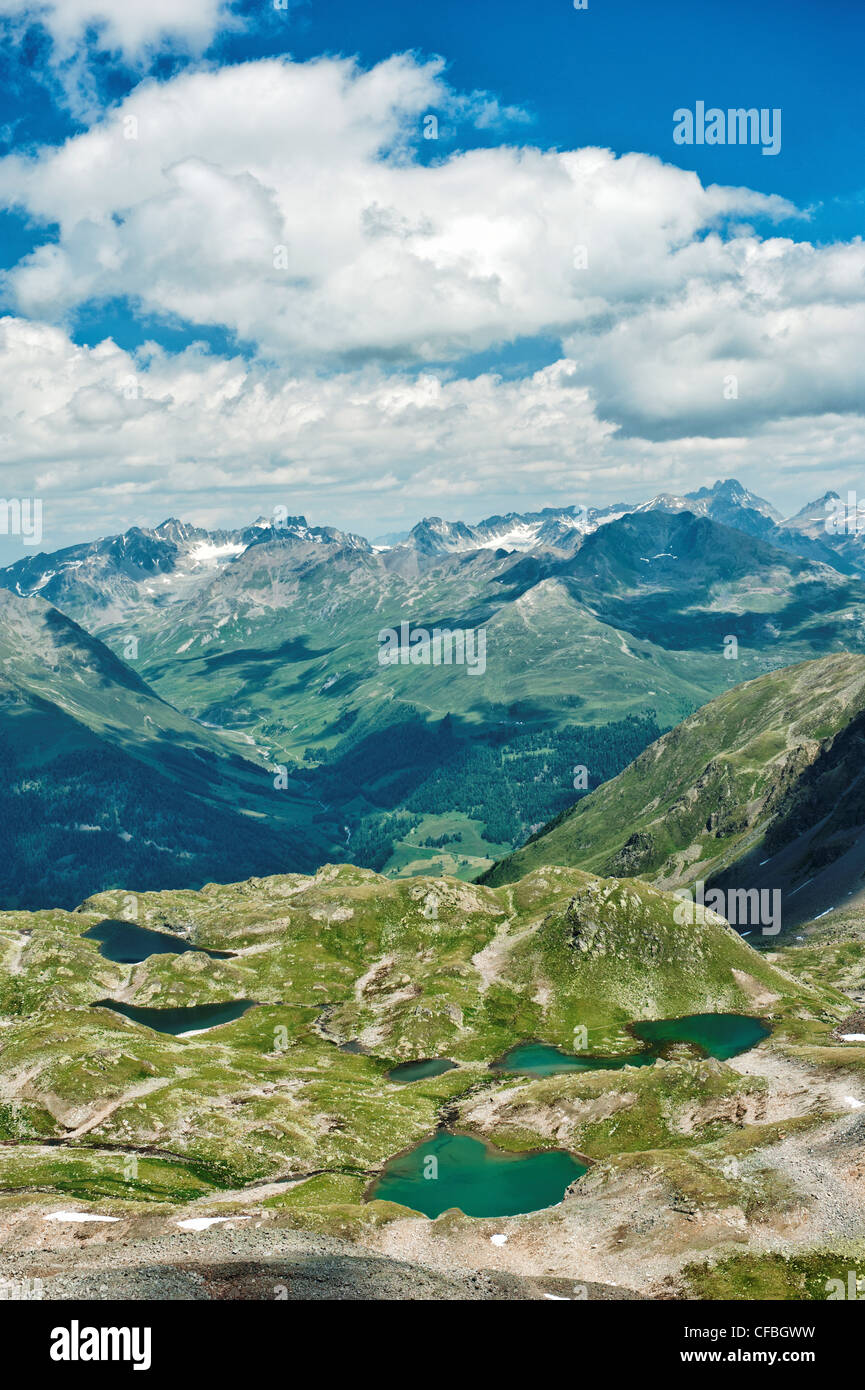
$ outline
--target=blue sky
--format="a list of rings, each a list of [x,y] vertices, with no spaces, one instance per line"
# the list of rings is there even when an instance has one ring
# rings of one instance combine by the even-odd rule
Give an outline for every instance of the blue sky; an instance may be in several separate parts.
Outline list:
[[[177,0],[161,29],[147,0],[92,0],[110,26],[74,24],[88,0],[0,1],[0,226],[1,308],[14,320],[18,358],[33,348],[21,325],[38,324],[49,357],[63,356],[83,378],[71,396],[42,414],[35,399],[31,434],[7,429],[10,473],[68,494],[63,537],[125,518],[155,521],[163,504],[224,520],[290,486],[296,509],[370,530],[364,511],[395,527],[430,508],[463,514],[574,498],[569,469],[581,459],[549,431],[522,464],[513,453],[472,491],[446,445],[473,451],[473,437],[452,422],[485,410],[508,439],[554,390],[586,446],[576,485],[598,502],[744,471],[748,483],[799,505],[834,459],[841,486],[862,466],[850,369],[865,181],[861,157],[865,8],[851,0],[733,0],[709,7],[688,1],[589,0],[586,11],[565,0],[438,0],[428,3],[299,0],[284,12],[263,0],[240,0],[212,23],[218,0]],[[219,145],[190,114],[191,134],[174,133],[164,113],[178,96],[205,109],[221,73],[235,67],[253,95],[267,79],[268,60],[290,58],[292,75],[315,59],[357,58],[355,73],[382,72],[396,54],[414,55],[374,114],[385,144],[362,149],[349,172],[336,134],[322,137],[322,180],[311,178],[297,147],[306,137],[301,113],[284,122],[291,86],[260,119],[268,171],[260,169],[253,130],[234,142],[229,119]],[[317,419],[352,416],[352,423],[281,448],[274,418],[265,439],[244,422],[260,483],[215,442],[193,459],[189,434],[170,438],[186,480],[178,496],[145,433],[144,417],[169,412],[153,433],[159,438],[192,370],[219,379],[220,409],[237,398],[230,362],[246,363],[242,391],[297,419],[285,383],[306,379]],[[553,282],[534,300],[528,281],[562,250],[560,184],[568,163],[533,171],[522,203],[519,192],[528,147],[565,153],[597,146],[624,157],[587,176],[585,198],[593,235],[588,292],[557,312]],[[371,189],[362,217],[412,251],[405,275],[367,257],[324,264],[298,248],[297,202],[318,196],[332,180],[333,189]],[[162,223],[166,190],[110,196],[92,138],[145,95],[158,130],[165,187],[184,169],[178,212]],[[285,234],[290,264],[285,296],[251,309],[233,251],[197,278],[196,239],[214,207],[237,194],[234,226],[248,218],[252,240]],[[783,144],[775,157],[754,146],[674,144],[673,111],[705,106],[781,109]],[[446,425],[437,396],[435,438],[403,431],[393,459],[383,463],[378,439],[394,386],[408,384],[428,409],[431,378],[448,397]],[[109,359],[116,380],[140,374],[134,411],[117,425],[117,476],[110,477],[110,409],[98,398]],[[456,174],[474,150],[489,153],[474,221],[462,219],[458,177],[441,202],[441,166]],[[351,80],[309,95],[308,131],[330,125],[328,102],[346,103],[344,146],[353,144]],[[752,378],[734,423],[711,403],[737,363]],[[399,309],[415,295],[442,302],[413,336]],[[701,184],[745,192],[697,199],[675,170],[696,172]],[[52,151],[65,144],[83,161],[75,190]],[[692,340],[709,341],[701,378],[688,383]],[[607,252],[606,216],[616,265],[596,282],[596,259]],[[440,139],[422,139],[425,111],[441,119]],[[66,466],[52,430],[73,444],[74,463]],[[352,292],[369,275],[368,299],[348,307]],[[207,506],[189,479],[197,467],[206,480]],[[477,247],[462,241],[489,210]],[[166,252],[141,239],[158,224]],[[399,193],[388,169],[394,159],[403,167]],[[358,497],[359,469],[376,503]],[[424,66],[437,54],[445,67],[432,77]],[[809,332],[814,340],[815,368],[804,355]],[[541,228],[520,226],[534,207]],[[355,215],[336,201],[331,217]],[[286,231],[267,219],[279,207]]]
[[[349,0],[333,0],[296,10],[290,49],[303,58],[324,51],[358,53],[371,64],[391,52],[413,47],[447,56],[453,85],[495,91],[504,102],[527,107],[534,117],[530,137],[543,146],[604,145],[619,152],[646,151],[696,171],[705,182],[738,182],[789,198],[801,206],[821,205],[820,227],[827,237],[860,231],[864,177],[860,137],[865,119],[861,58],[865,49],[865,8],[855,0],[724,0],[714,5],[687,0],[590,0],[587,11],[575,12],[569,0],[470,0],[438,0],[432,4],[389,3],[359,5]],[[781,156],[769,160],[753,149],[678,149],[671,143],[672,111],[702,98],[720,106],[782,107],[785,145]],[[225,54],[248,53],[258,45],[254,40],[225,43]]]
[[[861,134],[865,112],[861,70],[865,39],[865,8],[855,0],[728,0],[712,6],[687,0],[591,0],[587,11],[575,12],[568,0],[542,0],[528,7],[522,0],[437,0],[433,4],[386,0],[360,5],[353,0],[304,1],[284,14],[261,0],[246,0],[233,8],[245,27],[242,33],[220,33],[206,51],[209,60],[222,64],[288,53],[302,60],[324,53],[358,55],[367,66],[405,49],[444,55],[455,87],[493,90],[506,103],[528,107],[534,117],[531,136],[544,146],[610,145],[615,151],[651,151],[697,171],[705,181],[740,182],[788,197],[802,205],[822,204],[827,236],[859,231],[852,206],[863,197]],[[0,120],[6,148],[31,141],[57,142],[81,127],[61,105],[47,100],[43,77],[51,42],[35,22],[26,29],[23,45],[6,44],[0,71]],[[671,111],[702,97],[717,105],[781,106],[784,113],[784,156],[768,164],[753,150],[676,150],[671,143]],[[106,103],[134,87],[140,73],[98,49],[93,65]],[[190,60],[178,51],[148,61],[147,70],[166,76]]]

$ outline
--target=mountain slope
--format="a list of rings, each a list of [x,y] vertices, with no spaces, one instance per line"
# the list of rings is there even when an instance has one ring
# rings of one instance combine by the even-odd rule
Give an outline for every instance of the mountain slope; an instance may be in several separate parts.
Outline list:
[[[842,894],[860,891],[865,859],[865,795],[860,770],[865,741],[865,657],[844,654],[774,672],[738,687],[705,706],[642,753],[629,768],[584,799],[539,836],[486,874],[484,882],[504,884],[543,864],[570,864],[595,872],[640,876],[670,888],[702,879],[721,887],[776,888],[783,892],[786,923],[834,906]]]
[[[0,894],[7,905],[73,901],[81,891],[124,881],[155,887],[170,883],[198,884],[225,871],[226,857],[254,872],[282,863],[309,864],[315,859],[316,834],[309,828],[315,807],[297,794],[280,797],[273,790],[273,775],[265,766],[240,755],[218,735],[189,720],[156,695],[104,645],[39,598],[19,599],[4,591],[0,595],[0,847]]]
[[[672,649],[721,650],[726,636],[735,635],[740,647],[787,650],[846,637],[865,617],[865,586],[838,573],[832,567],[781,551],[777,547],[704,517],[658,511],[625,517],[593,533],[563,569],[574,593],[601,621]]]

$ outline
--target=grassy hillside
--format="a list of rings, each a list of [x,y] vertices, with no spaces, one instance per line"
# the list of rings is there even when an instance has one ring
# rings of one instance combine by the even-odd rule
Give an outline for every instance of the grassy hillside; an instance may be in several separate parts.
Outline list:
[[[504,884],[544,864],[577,865],[594,873],[643,876],[667,888],[697,879],[784,886],[834,871],[848,855],[851,874],[861,858],[859,839],[865,816],[858,775],[865,693],[865,657],[840,654],[767,674],[718,697],[654,743],[621,774],[585,798],[523,848],[496,865],[483,879],[490,884]]]

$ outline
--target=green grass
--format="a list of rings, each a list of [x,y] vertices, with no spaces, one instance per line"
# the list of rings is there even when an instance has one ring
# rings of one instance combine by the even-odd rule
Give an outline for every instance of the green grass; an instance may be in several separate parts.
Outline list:
[[[688,1264],[682,1272],[682,1287],[686,1296],[703,1300],[822,1301],[839,1292],[835,1281],[840,1281],[846,1291],[851,1272],[859,1283],[859,1298],[865,1294],[865,1247],[861,1242],[840,1243],[834,1246],[793,1255],[744,1253],[728,1256],[714,1264]]]
[[[791,812],[781,793],[782,753],[798,741],[815,746],[816,731],[829,725],[836,734],[865,709],[865,657],[841,654],[773,672],[718,697],[648,748],[629,767],[566,812],[545,831],[485,874],[481,881],[497,885],[512,881],[545,864],[578,866],[594,873],[664,877],[665,883],[685,883],[695,876],[710,880],[771,830],[783,840],[782,828],[767,810],[761,820],[754,811],[777,786],[779,798],[768,803],[779,815]]]
[[[15,1148],[0,1148],[0,1192],[14,1192],[22,1190],[58,1193],[80,1201],[97,1202],[105,1199],[125,1203],[154,1203],[183,1204],[207,1195],[225,1185],[225,1174],[218,1169],[195,1163],[187,1164],[132,1152],[112,1151],[78,1146],[42,1148],[22,1144]]]
[[[717,919],[688,929],[674,922],[675,900],[642,883],[600,881],[576,870],[542,870],[510,889],[489,889],[451,879],[394,880],[342,865],[309,878],[293,875],[136,896],[139,923],[239,955],[218,961],[199,953],[152,957],[135,967],[111,964],[83,934],[96,920],[121,915],[126,893],[100,893],[76,913],[2,914],[0,937],[19,974],[0,973],[5,1012],[0,1031],[0,1064],[11,1081],[0,1117],[0,1134],[24,1162],[39,1139],[60,1141],[38,1162],[35,1182],[40,1186],[69,1149],[148,1153],[226,1188],[323,1171],[362,1176],[470,1105],[477,1089],[509,1085],[490,1076],[488,1064],[517,1042],[536,1037],[570,1049],[576,1026],[588,1027],[590,1049],[601,1052],[633,1049],[625,1024],[634,1019],[712,1011],[752,1012],[746,980],[778,996],[771,1013],[784,1045],[822,1047],[839,1010],[837,995],[784,976]],[[601,1157],[629,1148],[679,1146],[672,1115],[706,1097],[719,1100],[751,1085],[707,1063],[691,1071],[677,1067],[536,1082],[541,1114],[556,1095],[635,1092],[641,1105],[574,1128],[571,1143]],[[156,1008],[247,998],[260,1003],[236,1021],[194,1038],[160,1034],[93,1004],[107,995]],[[455,1059],[460,1068],[411,1085],[387,1082],[386,1071],[397,1061],[436,1056]],[[496,1124],[505,1142],[521,1144],[544,1132],[544,1122],[504,1111]],[[704,1142],[726,1134],[724,1116],[708,1117],[697,1125]],[[336,1044],[358,1039],[372,1055],[343,1052]],[[113,1180],[100,1168],[91,1180],[106,1194]],[[73,1146],[67,1137],[83,1124],[84,1132]],[[8,1181],[27,1186],[19,1170]]]

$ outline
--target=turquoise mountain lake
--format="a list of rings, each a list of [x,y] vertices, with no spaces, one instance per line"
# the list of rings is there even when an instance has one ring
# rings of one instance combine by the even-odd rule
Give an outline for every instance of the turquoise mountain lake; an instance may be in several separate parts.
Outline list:
[[[511,1049],[498,1061],[490,1065],[495,1072],[515,1072],[536,1076],[546,1076],[573,1071],[616,1070],[628,1065],[635,1066],[652,1065],[656,1059],[656,1053],[647,1049],[631,1054],[626,1054],[616,1057],[595,1057],[588,1054],[579,1055],[569,1054],[554,1045],[535,1042],[518,1045]]]
[[[397,1065],[386,1074],[387,1080],[403,1083],[409,1083],[443,1074],[448,1071],[456,1068],[457,1064],[449,1059],[424,1059]]]
[[[761,1019],[739,1014],[703,1014],[665,1020],[641,1021],[630,1026],[634,1035],[648,1045],[639,1051],[613,1057],[593,1056],[589,1054],[569,1054],[554,1045],[535,1042],[518,1044],[491,1066],[494,1071],[546,1076],[572,1071],[586,1071],[652,1065],[671,1043],[688,1043],[698,1047],[707,1055],[724,1060],[748,1050],[769,1036],[771,1030]]]
[[[367,1200],[385,1200],[403,1205],[433,1218],[454,1206],[470,1217],[500,1217],[532,1212],[559,1203],[570,1185],[588,1170],[570,1153],[560,1150],[521,1154],[504,1152],[471,1137],[443,1131],[409,1151],[390,1160],[368,1194]]]
[[[120,920],[106,920],[90,928],[82,934],[85,939],[93,939],[101,942],[100,955],[116,963],[139,963],[155,954],[181,954],[198,951],[214,959],[230,959],[234,953],[209,950],[195,946],[170,934],[157,931]]]
[[[106,999],[97,1002],[95,1006],[109,1009],[156,1031],[178,1036],[189,1032],[212,1028],[235,1020],[252,1008],[255,1001],[244,1000],[179,1008],[157,1008],[141,1007]]]
[[[753,1047],[770,1035],[772,1029],[761,1019],[746,1015],[722,1014],[701,1014],[666,1020],[642,1021],[633,1024],[631,1030],[637,1038],[648,1043],[652,1049],[659,1050],[671,1043],[692,1043],[713,1058],[725,1060]]]

